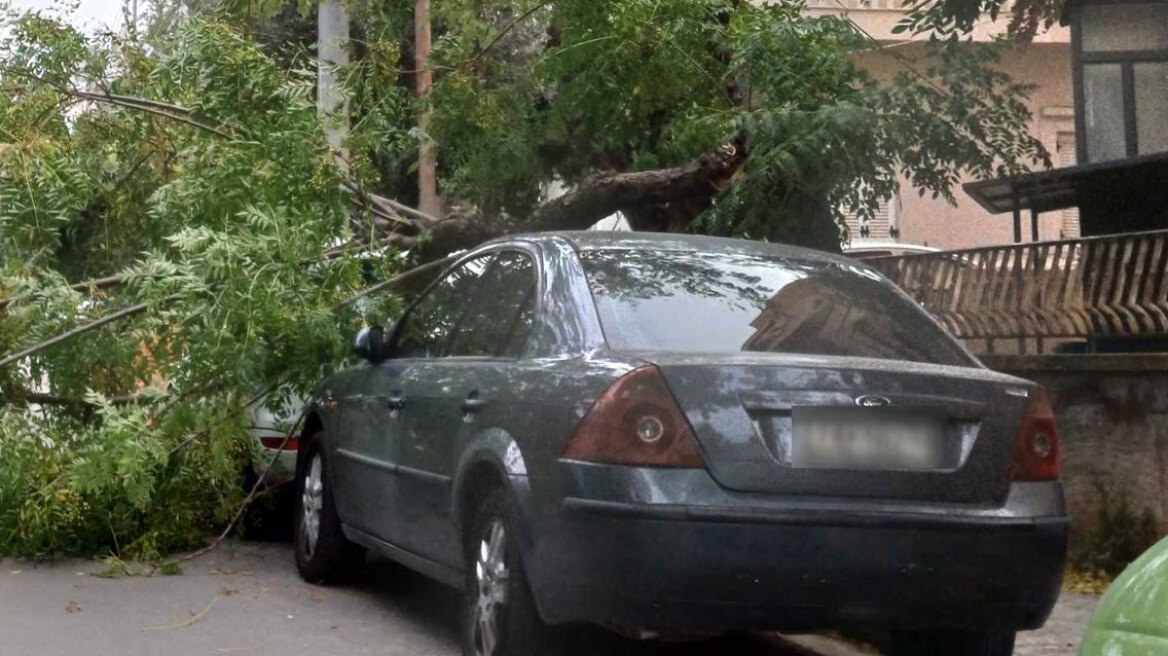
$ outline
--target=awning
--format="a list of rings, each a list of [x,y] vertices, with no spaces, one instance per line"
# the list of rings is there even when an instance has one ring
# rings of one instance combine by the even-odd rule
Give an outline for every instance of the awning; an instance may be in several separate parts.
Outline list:
[[[966,193],[992,214],[1030,210],[1038,213],[1079,206],[1085,196],[1096,194],[1139,193],[1150,185],[1164,186],[1168,169],[1168,153],[1157,153],[1138,157],[1041,171],[1012,177],[972,182],[962,185]]]

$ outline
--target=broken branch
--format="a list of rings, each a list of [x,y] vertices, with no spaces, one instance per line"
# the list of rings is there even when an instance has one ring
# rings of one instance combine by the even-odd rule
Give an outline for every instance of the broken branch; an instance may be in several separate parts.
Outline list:
[[[141,313],[150,308],[156,302],[143,302],[124,309],[50,338],[21,351],[0,359],[0,369],[29,356],[44,350],[50,347],[119,320]],[[180,294],[174,294],[157,302],[162,303],[180,298]]]

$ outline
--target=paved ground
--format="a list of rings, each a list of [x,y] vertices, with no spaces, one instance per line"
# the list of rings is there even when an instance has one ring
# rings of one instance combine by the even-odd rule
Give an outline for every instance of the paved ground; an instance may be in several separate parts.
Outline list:
[[[1064,592],[1051,616],[1044,627],[1037,631],[1020,633],[1016,641],[1015,656],[1070,656],[1077,653],[1082,635],[1089,617],[1099,598],[1086,595]]]
[[[303,584],[296,576],[288,545],[268,543],[226,544],[210,554],[185,565],[183,575],[107,579],[91,576],[105,568],[96,562],[76,561],[38,566],[12,560],[0,562],[0,656],[41,656],[103,654],[187,656],[228,654],[251,655],[301,653],[316,656],[382,654],[457,656],[457,593],[414,575],[402,573],[385,561],[371,560],[364,583],[353,587],[323,588]],[[857,652],[845,645],[808,641],[814,652],[765,637],[691,645],[639,645],[588,632],[573,637],[573,645],[587,645],[590,653],[665,656],[731,652],[739,655],[798,656],[843,656]],[[1092,599],[1074,596],[1063,602],[1046,631],[1021,636],[1017,654],[1028,656],[1072,655]]]

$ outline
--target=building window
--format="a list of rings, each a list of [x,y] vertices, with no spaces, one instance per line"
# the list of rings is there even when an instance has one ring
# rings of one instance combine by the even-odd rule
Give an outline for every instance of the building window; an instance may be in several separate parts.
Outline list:
[[[1084,116],[1087,138],[1086,147],[1090,162],[1126,158],[1122,70],[1119,64],[1093,64],[1083,66],[1082,81],[1085,101]]]
[[[1133,64],[1137,131],[1137,144],[1139,154],[1168,151],[1168,62],[1142,62]]]
[[[1092,4],[1084,3],[1081,10],[1083,52],[1143,51],[1168,49],[1168,5],[1157,3],[1138,3]]]
[[[1059,131],[1056,136],[1057,163],[1059,167],[1073,166],[1077,163],[1075,133],[1068,131]],[[1078,207],[1069,207],[1060,211],[1059,239],[1073,239],[1080,237],[1080,216]]]
[[[1083,162],[1097,162],[1168,151],[1168,2],[1092,2],[1085,0],[1078,8],[1074,26],[1076,54],[1078,58],[1076,77],[1079,95],[1079,130],[1082,134]]]

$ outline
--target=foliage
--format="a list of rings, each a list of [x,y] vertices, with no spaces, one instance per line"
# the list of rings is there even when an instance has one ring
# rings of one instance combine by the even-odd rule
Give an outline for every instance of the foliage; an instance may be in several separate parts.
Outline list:
[[[1064,573],[1063,588],[1071,592],[1095,596],[1102,596],[1110,586],[1112,578],[1103,572],[1086,572],[1069,566]]]
[[[245,437],[247,399],[283,382],[269,402],[279,406],[291,393],[304,393],[346,356],[346,338],[358,327],[358,310],[335,305],[364,284],[371,263],[381,278],[401,265],[394,253],[372,260],[357,256],[369,231],[352,220],[340,184],[342,173],[327,148],[313,102],[314,79],[301,71],[282,69],[235,28],[213,20],[187,20],[157,41],[106,34],[87,37],[41,14],[10,15],[0,62],[0,297],[17,299],[0,310],[0,353],[8,354],[136,303],[151,303],[148,311],[46,350],[0,372],[0,454],[0,553],[39,557],[105,551],[145,558],[200,544],[209,530],[223,523],[240,501],[238,478],[250,445]],[[114,288],[70,289],[67,284],[113,273],[123,282]],[[110,98],[147,98],[158,112],[126,106]],[[396,298],[384,297],[364,309],[385,314],[397,306]],[[350,245],[338,257],[322,258],[325,246]],[[51,403],[26,403],[30,394],[48,394]]]
[[[441,192],[487,217],[527,217],[539,206],[551,184],[572,184],[596,173],[639,171],[681,165],[731,142],[747,149],[745,173],[711,202],[625,209],[637,227],[726,234],[839,248],[839,220],[847,209],[869,217],[905,178],[917,190],[950,200],[954,181],[966,177],[988,177],[1050,164],[1048,154],[1031,133],[1025,99],[1030,91],[996,70],[997,60],[1013,43],[975,43],[962,37],[974,27],[967,15],[1000,10],[1000,0],[951,0],[916,4],[902,28],[920,39],[912,48],[887,49],[840,17],[807,15],[803,0],[760,3],[725,0],[433,0],[435,88],[429,99],[413,100],[412,1],[350,3],[360,40],[346,81],[355,98],[353,147],[369,153],[368,185],[412,201],[415,138],[433,140],[437,147]],[[889,79],[876,79],[855,64],[857,57],[889,60],[898,72]],[[422,111],[431,111],[428,135],[412,129]],[[257,15],[248,2],[249,20],[265,24],[276,14]]]
[[[809,16],[800,0],[756,4],[729,0],[563,0],[538,6],[530,2],[446,0],[437,6],[479,15],[483,36],[470,40],[453,31],[442,32],[436,52],[438,76],[432,100],[431,134],[438,144],[446,193],[471,200],[480,210],[522,216],[531,211],[549,180],[576,181],[595,172],[642,170],[679,165],[729,142],[745,146],[748,157],[743,175],[720,195],[713,207],[671,208],[672,214],[661,218],[662,208],[629,208],[642,225],[762,238],[838,248],[836,221],[847,208],[868,216],[896,187],[901,174],[922,192],[952,200],[951,189],[960,176],[987,177],[1050,164],[1047,152],[1028,132],[1027,87],[1013,83],[994,66],[1007,44],[981,44],[932,36],[907,55],[885,50],[843,18]],[[854,64],[859,55],[895,57],[900,71],[889,80],[877,80]],[[526,31],[507,28],[522,17]]]
[[[1099,516],[1095,524],[1087,534],[1077,537],[1070,552],[1069,562],[1073,568],[1081,572],[1114,578],[1129,564],[1156,542],[1159,537],[1155,518],[1146,506],[1141,513],[1133,508],[1125,493],[1113,494],[1106,488],[1099,484],[1097,491],[1100,502]]]

